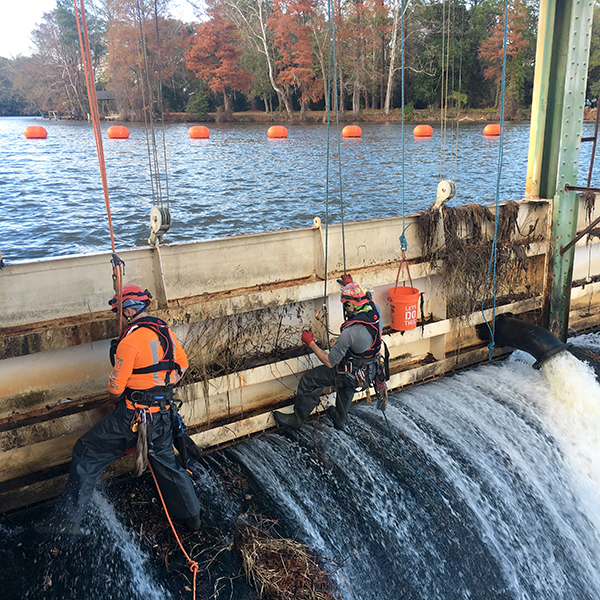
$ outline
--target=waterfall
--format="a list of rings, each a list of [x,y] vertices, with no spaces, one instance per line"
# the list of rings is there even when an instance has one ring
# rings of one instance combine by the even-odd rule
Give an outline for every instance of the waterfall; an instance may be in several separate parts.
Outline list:
[[[194,467],[194,479],[206,528],[194,550],[210,568],[201,572],[207,596],[248,600],[255,597],[244,582],[229,545],[237,515],[250,510],[276,520],[279,534],[301,541],[340,566],[331,570],[343,600],[418,599],[587,600],[600,597],[600,477],[597,472],[600,444],[598,439],[600,388],[590,368],[566,353],[557,354],[539,371],[532,369],[533,358],[517,350],[506,360],[487,364],[392,395],[385,416],[371,404],[353,406],[346,429],[337,431],[323,418],[311,421],[298,432],[281,429],[208,455]],[[120,495],[119,481],[104,483],[106,497],[98,496],[87,520],[94,530],[88,545],[95,564],[79,565],[74,589],[88,591],[70,597],[93,597],[92,590],[101,585],[104,597],[165,599],[180,596],[172,591],[177,569],[166,575],[140,548],[134,532],[127,529],[127,515],[115,514],[108,501]],[[3,565],[19,563],[19,550],[10,545],[24,527],[17,514],[1,521]],[[54,559],[53,587],[27,597],[60,597],[58,559]],[[598,350],[600,335],[576,337],[576,343]],[[39,587],[43,573],[27,585]]]
[[[590,416],[573,418],[581,428],[564,427],[563,410],[555,408],[555,389],[540,371],[534,371],[524,353],[392,396],[387,412],[390,429],[373,405],[354,407],[347,431],[337,432],[322,423],[304,428],[299,434],[283,432],[251,441],[228,451],[242,465],[299,538],[344,565],[336,575],[344,598],[372,599],[390,597],[439,599],[464,598],[594,598],[600,593],[600,515],[598,490],[588,469],[582,469],[572,459],[589,459],[580,431],[596,432],[599,423]],[[594,378],[584,380],[582,392],[590,398],[599,388]],[[579,373],[590,374],[581,362]],[[562,379],[558,372],[552,381]]]

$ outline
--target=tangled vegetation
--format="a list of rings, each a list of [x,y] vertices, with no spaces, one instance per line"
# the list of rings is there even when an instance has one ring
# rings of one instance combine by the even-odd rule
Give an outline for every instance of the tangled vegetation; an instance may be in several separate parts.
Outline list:
[[[189,373],[193,380],[207,383],[210,378],[244,370],[262,364],[273,362],[301,354],[305,351],[299,344],[303,318],[305,320],[305,307],[299,304],[289,304],[278,307],[268,308],[195,322],[191,324],[183,342],[190,365]]]
[[[447,318],[466,317],[479,309],[490,307],[494,300],[491,262],[494,233],[495,217],[488,207],[471,204],[458,207],[444,207],[441,211],[430,209],[419,214],[418,226],[425,257],[440,274],[442,279],[441,285],[447,292]],[[517,220],[519,210],[517,202],[508,202],[501,209],[498,222],[496,256],[496,299],[503,298],[513,300],[533,296],[535,292],[525,278],[530,263],[526,253],[527,246],[534,241],[537,222],[529,224],[527,232],[520,231]]]
[[[333,563],[316,555],[306,546],[298,542],[281,537],[275,531],[276,522],[257,515],[246,514],[238,517],[234,537],[234,546],[248,581],[257,592],[259,598],[267,600],[335,600],[339,597],[335,592],[335,588],[330,573]]]

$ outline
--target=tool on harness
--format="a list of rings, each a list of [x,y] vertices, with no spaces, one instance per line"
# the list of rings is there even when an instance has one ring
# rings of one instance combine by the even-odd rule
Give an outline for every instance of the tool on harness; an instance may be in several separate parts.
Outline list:
[[[328,313],[327,306],[324,304],[320,310],[315,314],[316,318],[324,322],[326,318]]]
[[[151,426],[152,414],[146,407],[136,407],[130,426],[132,432],[137,433],[136,454],[136,463],[133,472],[133,476],[137,477],[141,476],[148,466],[148,445],[151,438]]]

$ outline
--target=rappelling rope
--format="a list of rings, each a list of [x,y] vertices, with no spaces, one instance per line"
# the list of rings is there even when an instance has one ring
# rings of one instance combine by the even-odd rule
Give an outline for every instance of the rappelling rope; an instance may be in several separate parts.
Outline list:
[[[508,2],[505,3],[504,24],[503,49],[503,59],[501,89],[501,104],[499,145],[495,205],[495,211],[494,234],[490,259],[488,268],[485,287],[481,305],[481,310],[485,324],[488,328],[491,340],[488,345],[489,351],[489,361],[493,356],[493,352],[495,344],[495,323],[496,301],[496,277],[497,255],[497,237],[499,218],[499,208],[500,182],[502,166],[503,148],[504,123],[505,87],[507,48],[508,12]],[[485,316],[484,305],[492,273],[493,308],[492,309],[492,325],[491,327]]]
[[[165,177],[165,181],[166,203],[168,209],[169,207],[169,191],[168,172],[166,146],[164,115],[164,109],[162,89],[161,55],[160,48],[160,40],[158,22],[158,17],[157,0],[154,0],[154,10],[157,45],[158,78],[158,95],[161,117],[162,136],[163,148],[163,158]]]
[[[124,269],[124,262],[117,256],[115,243],[109,196],[105,161],[95,82],[84,2],[84,0],[80,0],[80,15],[77,4],[77,0],[74,0],[74,5],[82,59],[90,109],[90,117],[92,121],[99,163],[107,216],[111,241],[112,255],[111,259],[113,284],[118,300],[119,334],[121,334],[122,324],[122,288]]]
[[[193,575],[193,593],[192,598],[195,600],[196,596],[196,578],[199,567],[198,563],[192,559],[186,551],[177,533],[168,511],[156,477],[153,470],[150,462],[148,462],[148,466],[154,480],[157,490],[159,496],[167,518],[177,542],[188,563],[189,568]]]
[[[144,68],[142,91],[144,110],[143,108],[150,165],[150,176],[153,181],[152,187],[153,195],[153,205],[163,206],[161,179],[153,118],[152,114],[153,110],[153,96],[149,77],[149,73],[146,42],[143,27],[143,20],[140,3],[140,0],[136,0],[137,11]],[[147,88],[148,100],[147,105],[144,93],[144,84]],[[159,48],[159,40],[157,36],[157,45]],[[156,189],[156,199],[154,195],[154,189]],[[150,149],[150,139],[153,144]],[[148,132],[148,123],[151,125]]]
[[[447,80],[449,52],[449,29],[449,17],[446,13],[450,10],[447,7],[448,2],[443,2],[442,8],[443,12],[442,17],[442,34],[441,63],[441,84],[440,113],[440,127],[441,131],[440,140],[440,180],[443,180],[445,176],[445,160],[447,127],[447,88],[448,84]]]
[[[328,62],[327,105],[326,167],[325,214],[325,238],[324,261],[324,282],[323,301],[325,324],[327,335],[327,348],[331,349],[328,311],[326,311],[328,272],[329,238],[329,190],[331,145],[330,147],[331,127],[331,102],[335,107],[337,139],[340,211],[342,242],[343,274],[346,278],[346,263],[345,230],[341,153],[339,109],[339,103],[337,91],[337,64],[335,20],[333,6],[333,0],[328,0]]]
[[[452,153],[453,161],[451,169],[451,180],[455,182],[456,178],[457,168],[459,132],[460,119],[461,101],[462,79],[462,64],[463,54],[464,32],[464,18],[465,12],[464,7],[461,10],[461,28],[460,51],[458,85],[458,101],[456,124],[456,132],[454,136],[454,148]],[[453,51],[453,64],[454,62],[454,53]]]

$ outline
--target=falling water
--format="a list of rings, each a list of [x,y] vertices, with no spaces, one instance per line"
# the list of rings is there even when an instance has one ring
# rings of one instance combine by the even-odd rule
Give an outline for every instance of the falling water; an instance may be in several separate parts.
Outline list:
[[[600,513],[597,493],[586,474],[573,467],[565,451],[571,432],[556,427],[547,403],[552,391],[546,379],[517,356],[500,364],[488,365],[396,395],[387,410],[388,425],[371,405],[355,407],[349,430],[339,433],[320,424],[297,435],[269,436],[241,445],[230,451],[248,470],[301,537],[324,554],[344,563],[338,575],[344,598],[404,597],[409,598],[593,598],[600,592]]]
[[[385,415],[366,403],[353,408],[345,431],[335,431],[323,418],[309,422],[300,432],[279,430],[207,456],[195,467],[194,482],[202,503],[202,516],[213,541],[190,546],[202,569],[200,576],[208,597],[246,600],[255,597],[242,578],[230,545],[236,517],[249,510],[277,520],[280,534],[302,541],[340,566],[331,571],[343,600],[393,598],[420,599],[591,599],[600,597],[600,483],[594,470],[599,446],[597,438],[599,387],[587,365],[559,354],[540,371],[532,369],[533,358],[517,351],[507,360],[479,367],[393,395]],[[106,598],[169,598],[172,587],[139,547],[139,538],[117,522],[126,522],[126,515],[114,515],[107,501],[100,498],[90,516],[96,542],[83,542],[104,554],[99,569]],[[4,530],[12,540],[21,525],[15,515]],[[121,497],[123,482],[109,483],[107,497]],[[576,343],[600,346],[600,336],[587,336]],[[80,585],[90,590],[90,571],[80,574]],[[43,581],[42,572],[29,584],[31,591]],[[38,597],[53,597],[49,588]],[[5,558],[18,561],[18,551]],[[181,583],[182,597],[190,597]]]

